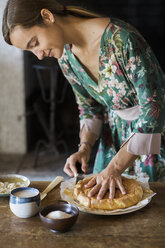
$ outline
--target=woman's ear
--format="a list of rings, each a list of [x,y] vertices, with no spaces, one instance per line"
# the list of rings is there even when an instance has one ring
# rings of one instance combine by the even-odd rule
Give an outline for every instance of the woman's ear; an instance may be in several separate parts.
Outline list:
[[[55,18],[53,14],[47,9],[42,9],[41,11],[41,15],[45,24],[55,23],[53,22],[55,22]]]

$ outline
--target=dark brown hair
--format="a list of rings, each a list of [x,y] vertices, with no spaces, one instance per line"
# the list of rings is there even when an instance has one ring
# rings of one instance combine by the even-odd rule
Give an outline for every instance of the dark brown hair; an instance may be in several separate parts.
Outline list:
[[[48,10],[54,14],[62,16],[69,15],[73,15],[79,17],[84,17],[93,18],[100,17],[101,15],[77,6],[64,6],[56,1],[57,0],[8,0],[8,1],[4,10],[2,27],[2,31],[4,39],[8,44],[12,45],[10,39],[10,35],[13,29],[18,25],[19,25],[25,28],[29,28],[34,26],[35,25],[40,25],[38,26],[44,25],[43,20],[41,16],[41,10],[44,8],[48,9]]]

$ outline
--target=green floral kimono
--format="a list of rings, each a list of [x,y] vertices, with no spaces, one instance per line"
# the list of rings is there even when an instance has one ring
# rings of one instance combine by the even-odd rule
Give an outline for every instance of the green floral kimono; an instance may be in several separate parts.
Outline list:
[[[94,174],[103,170],[125,142],[130,142],[129,146],[132,153],[139,155],[134,165],[127,169],[124,173],[135,174],[138,176],[149,176],[150,181],[163,180],[165,177],[165,86],[165,77],[158,62],[149,46],[144,39],[134,27],[120,20],[112,18],[105,30],[101,38],[99,60],[99,77],[98,84],[92,80],[72,52],[69,44],[65,45],[63,55],[58,61],[64,75],[70,83],[74,91],[80,112],[80,122],[83,120],[91,120],[94,126],[95,119],[103,122],[100,137],[100,142],[95,161],[94,170]],[[129,111],[138,108],[139,112],[132,119]],[[125,113],[125,118],[121,117],[120,112]],[[148,141],[148,137],[152,137],[152,144]],[[147,142],[144,138],[147,137]]]

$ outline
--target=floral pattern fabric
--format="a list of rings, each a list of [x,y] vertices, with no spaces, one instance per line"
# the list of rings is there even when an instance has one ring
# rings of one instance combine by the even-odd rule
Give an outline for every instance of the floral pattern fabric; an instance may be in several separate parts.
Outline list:
[[[138,31],[130,25],[120,20],[112,18],[105,30],[101,38],[99,60],[99,78],[97,83],[92,80],[71,50],[71,45],[65,45],[63,56],[58,60],[65,77],[67,78],[73,88],[80,112],[80,120],[85,119],[94,119],[98,118],[103,120],[103,126],[100,139],[100,143],[96,157],[94,168],[94,172],[97,173],[104,169],[119,150],[121,145],[130,137],[132,133],[161,133],[161,150],[159,155],[152,154],[140,156],[136,160],[134,166],[126,170],[126,173],[133,173],[144,176],[148,175],[151,181],[155,181],[165,177],[165,107],[165,77],[155,56],[150,47]],[[135,120],[127,121],[119,117],[114,110],[120,110],[130,108],[140,104],[140,116]]]

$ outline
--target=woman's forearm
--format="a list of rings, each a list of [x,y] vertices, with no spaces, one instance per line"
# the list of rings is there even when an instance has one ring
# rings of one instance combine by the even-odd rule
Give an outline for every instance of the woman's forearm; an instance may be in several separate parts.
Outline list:
[[[113,164],[113,166],[120,172],[118,173],[123,173],[129,166],[133,165],[133,163],[139,155],[135,155],[128,152],[127,151],[127,142],[118,152],[113,158],[111,161],[108,166],[110,168],[112,164]]]
[[[97,135],[94,133],[87,131],[85,126],[85,124],[82,128],[80,135],[80,146],[79,150],[84,149],[90,150],[88,151],[90,152],[93,145],[94,145],[97,138]]]

